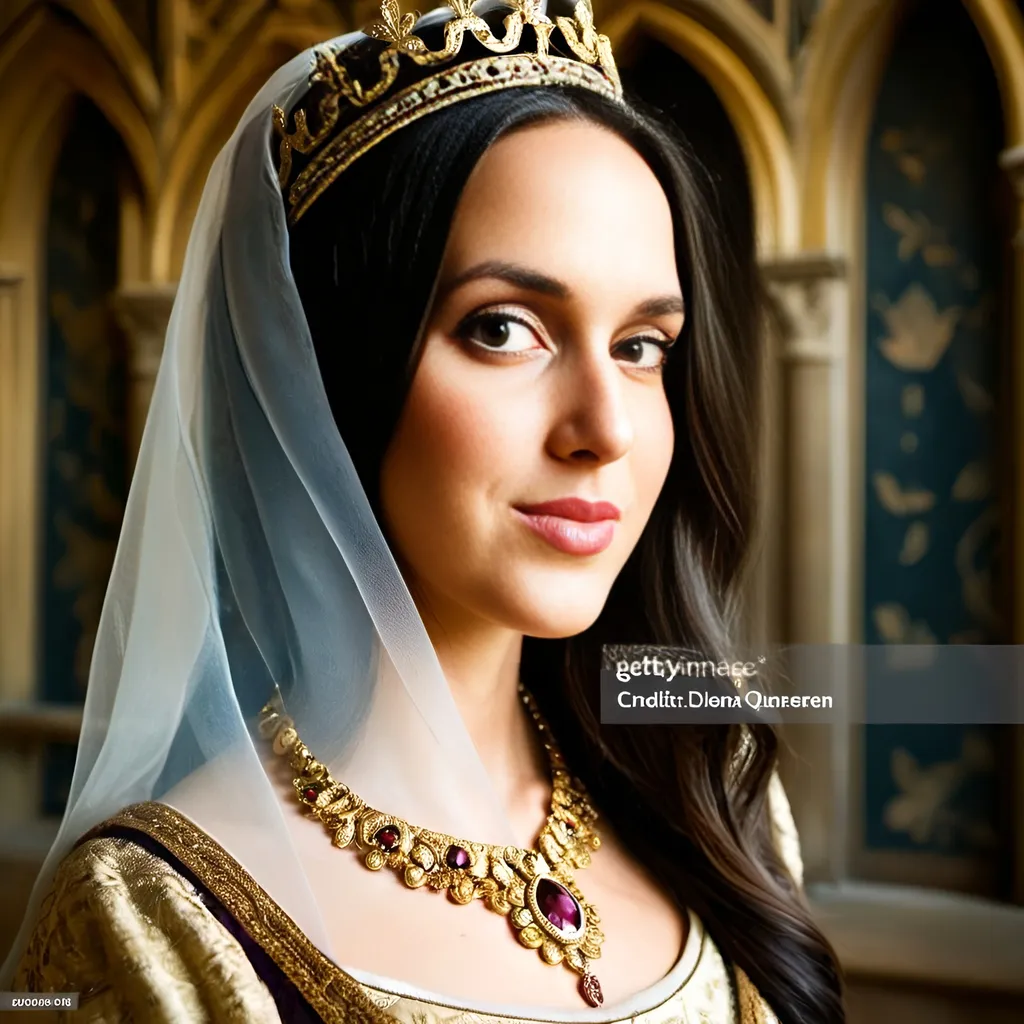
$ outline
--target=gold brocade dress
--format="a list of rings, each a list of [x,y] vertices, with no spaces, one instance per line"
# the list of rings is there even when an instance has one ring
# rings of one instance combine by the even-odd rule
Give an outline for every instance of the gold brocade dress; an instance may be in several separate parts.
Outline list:
[[[380,979],[342,970],[325,956],[238,863],[208,835],[168,805],[151,802],[133,805],[89,832],[59,866],[14,979],[15,992],[80,992],[79,1010],[66,1016],[77,1024],[104,1022],[151,1024],[319,1024],[524,1024],[528,1022],[585,1020],[601,1024],[775,1024],[777,1020],[741,970],[729,968],[693,913],[685,951],[670,975],[622,1008],[523,1016],[460,1005]],[[798,883],[801,870],[792,819],[780,785],[773,784],[773,824],[778,845]]]

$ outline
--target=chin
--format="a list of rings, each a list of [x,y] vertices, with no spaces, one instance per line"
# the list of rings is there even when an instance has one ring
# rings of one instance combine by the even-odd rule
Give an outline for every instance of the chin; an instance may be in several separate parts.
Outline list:
[[[523,630],[523,635],[539,639],[566,639],[584,632],[596,621],[598,615],[594,616],[584,621],[578,621],[574,624],[564,623],[545,623],[546,629],[539,628],[535,630]]]
[[[541,639],[564,639],[580,634],[592,626],[600,613],[600,608],[591,616],[566,616],[564,612],[544,618],[536,616],[515,623],[514,629],[525,636]]]
[[[502,621],[511,628],[528,636],[549,639],[558,639],[576,635],[590,628],[600,615],[611,587],[593,579],[581,580],[582,585],[569,586],[563,581],[544,579],[515,589],[514,593],[507,593],[505,600],[500,602],[503,607]]]

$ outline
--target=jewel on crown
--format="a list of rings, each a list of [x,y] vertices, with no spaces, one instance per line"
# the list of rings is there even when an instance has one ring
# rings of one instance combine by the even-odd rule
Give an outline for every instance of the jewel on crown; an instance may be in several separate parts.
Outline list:
[[[294,128],[290,131],[284,109],[274,106],[273,125],[280,138],[279,180],[282,188],[289,188],[294,152],[312,157],[288,191],[293,222],[342,170],[378,139],[409,120],[412,107],[420,117],[437,101],[452,102],[493,88],[537,84],[573,84],[621,98],[622,90],[609,38],[595,30],[590,0],[577,0],[572,16],[547,17],[538,0],[502,0],[507,9],[501,37],[495,35],[489,23],[473,10],[474,0],[445,0],[453,16],[443,23],[444,42],[434,51],[413,30],[420,18],[419,12],[402,13],[397,0],[381,0],[380,18],[363,30],[367,37],[386,43],[376,56],[379,75],[373,83],[354,76],[344,62],[344,53],[325,46],[317,49],[310,85],[316,89],[316,118],[312,128],[306,109],[297,109],[292,116]],[[342,118],[343,102],[358,111],[383,98],[399,76],[403,56],[424,67],[450,65],[455,84],[447,80],[447,68],[411,85],[365,115],[357,115],[355,122],[345,119],[346,127],[326,145]],[[490,53],[462,64],[457,59],[467,32]],[[532,30],[536,48],[518,52],[526,26]],[[558,29],[564,42],[557,54],[550,51],[552,33]]]
[[[418,12],[402,13],[397,0],[383,0],[380,8],[381,18],[364,29],[365,34],[389,44],[378,56],[381,78],[369,88],[352,78],[331,52],[320,52],[314,79],[332,85],[355,106],[363,106],[375,101],[392,85],[399,71],[401,54],[421,65],[444,64],[457,56],[467,32],[494,54],[508,53],[519,47],[524,27],[531,26],[535,34],[537,55],[548,54],[551,33],[557,26],[577,59],[585,63],[601,65],[617,85],[618,79],[609,39],[595,31],[590,0],[577,0],[572,17],[558,16],[552,21],[542,10],[538,0],[505,0],[510,10],[503,20],[504,32],[500,38],[495,36],[489,24],[473,11],[473,0],[446,0],[454,16],[444,24],[444,44],[439,50],[430,50],[413,29],[420,16]]]

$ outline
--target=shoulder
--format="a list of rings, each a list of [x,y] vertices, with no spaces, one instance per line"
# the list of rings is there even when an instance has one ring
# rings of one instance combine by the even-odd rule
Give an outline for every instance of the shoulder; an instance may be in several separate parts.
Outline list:
[[[695,930],[700,937],[696,961],[682,986],[661,1010],[686,1008],[684,1019],[694,1019],[702,1021],[734,1021],[738,1024],[778,1024],[777,1019],[754,985],[740,967],[727,962],[701,922],[691,912],[691,921],[696,921]],[[662,1024],[663,1017],[653,1013],[650,1017],[636,1017],[636,1024]],[[665,1022],[678,1020],[678,1016],[672,1015]]]
[[[237,1024],[373,1024],[394,1023],[353,979],[330,961],[244,868],[215,839],[174,807],[149,801],[128,807],[90,831],[61,863],[42,906],[16,977],[18,991],[80,991],[80,1007],[92,1012],[75,1016],[76,1021]]]
[[[231,932],[209,911],[195,885],[158,852],[120,830],[104,834],[102,827],[81,841],[61,862],[38,913],[35,926],[15,978],[15,988],[23,991],[79,991],[81,1008],[95,1021],[251,1021],[280,1024],[275,1002]]]
[[[804,870],[799,837],[788,798],[776,765],[772,770],[767,795],[767,811],[773,844],[784,866],[798,889],[802,889]],[[735,755],[730,771],[738,771],[749,751],[753,741],[750,732],[744,727],[741,732],[739,748]]]
[[[804,871],[799,837],[788,798],[779,774],[776,770],[771,777],[768,793],[768,803],[773,840],[783,862],[798,888],[802,888]]]

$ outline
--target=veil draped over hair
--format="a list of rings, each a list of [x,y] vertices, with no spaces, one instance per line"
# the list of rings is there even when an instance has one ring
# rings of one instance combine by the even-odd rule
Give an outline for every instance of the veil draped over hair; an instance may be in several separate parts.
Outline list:
[[[315,892],[293,847],[278,795],[267,773],[255,718],[276,687],[305,744],[370,805],[437,830],[490,843],[513,843],[513,830],[459,713],[425,629],[335,425],[290,267],[286,215],[273,158],[272,107],[291,109],[306,90],[315,58],[311,48],[280,68],[254,98],[210,171],[189,241],[94,649],[74,776],[64,819],[34,887],[22,928],[0,974],[0,989],[8,986],[44,895],[60,862],[83,833],[133,802],[169,802],[221,843],[326,955],[333,956],[319,901],[333,894]],[[337,345],[365,343],[345,336],[345,308],[337,309]],[[365,35],[357,31],[330,41],[331,46],[348,46]],[[424,16],[421,25],[447,16],[440,8]]]

